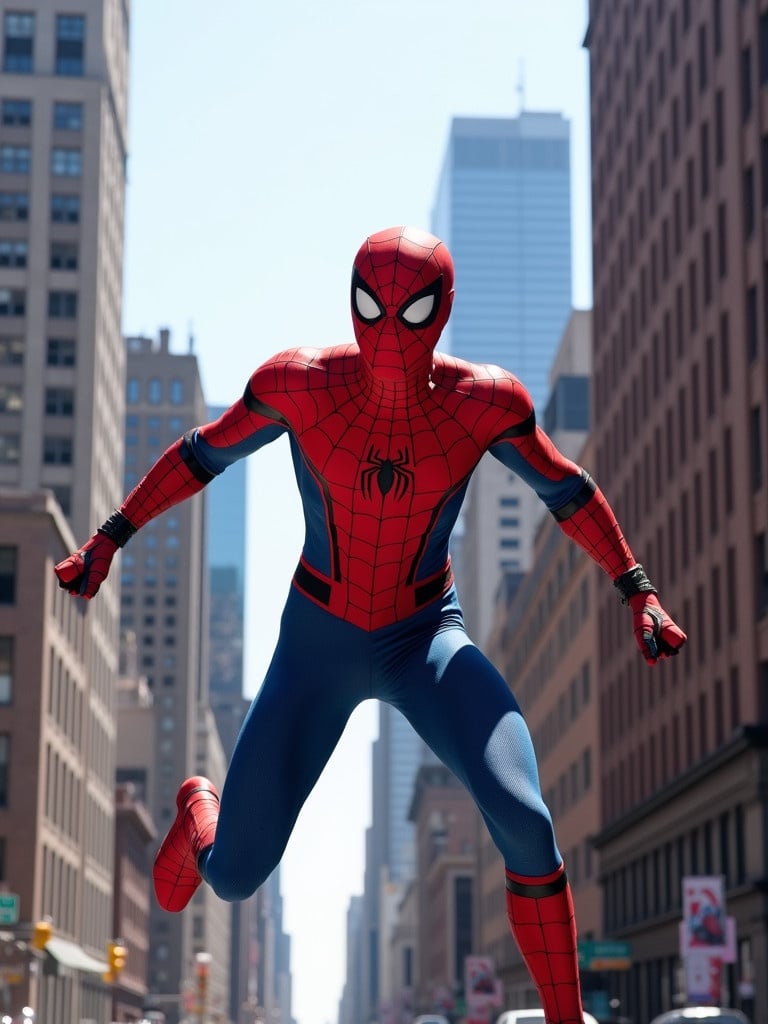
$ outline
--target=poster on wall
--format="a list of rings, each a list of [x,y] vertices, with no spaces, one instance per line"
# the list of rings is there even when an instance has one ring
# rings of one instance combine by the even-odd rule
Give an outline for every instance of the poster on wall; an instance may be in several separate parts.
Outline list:
[[[495,966],[492,958],[481,956],[467,956],[465,960],[465,993],[467,1017],[469,1021],[478,1024],[485,1024],[490,1021],[502,1004],[502,984],[495,974]]]
[[[724,880],[722,876],[688,876],[683,879],[683,953],[706,951],[721,958],[726,954],[728,942],[724,887]]]

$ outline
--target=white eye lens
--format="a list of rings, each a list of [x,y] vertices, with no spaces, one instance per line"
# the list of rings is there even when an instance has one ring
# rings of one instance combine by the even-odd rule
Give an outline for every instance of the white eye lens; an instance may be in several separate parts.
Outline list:
[[[404,321],[410,324],[417,325],[424,322],[429,316],[433,309],[435,301],[434,295],[427,295],[415,301],[402,312],[401,316]]]
[[[382,311],[372,297],[362,289],[358,287],[355,290],[355,302],[357,310],[362,318],[369,320],[376,319],[382,315]]]

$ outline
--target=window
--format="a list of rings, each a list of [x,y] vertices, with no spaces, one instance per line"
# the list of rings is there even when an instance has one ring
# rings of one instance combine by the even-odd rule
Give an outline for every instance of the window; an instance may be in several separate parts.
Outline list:
[[[77,292],[65,291],[49,291],[48,313],[51,318],[73,318],[77,316],[78,300]]]
[[[126,399],[129,404],[135,404],[139,402],[140,398],[140,381],[136,378],[129,378],[127,382],[127,388]]]
[[[21,73],[31,73],[34,69],[33,53],[34,49],[35,15],[28,13],[9,13],[4,15],[4,37],[3,68],[4,72]]]
[[[744,171],[743,186],[743,193],[744,205],[743,209],[744,229],[745,238],[750,238],[754,232],[755,228],[756,213],[755,200],[755,183],[754,168],[751,166]]]
[[[12,636],[0,636],[0,705],[6,705],[12,703],[13,691],[14,640]]]
[[[10,738],[8,734],[4,733],[0,735],[0,807],[8,807],[9,789],[8,781],[10,758]]]
[[[50,251],[50,269],[73,270],[78,268],[78,247],[76,242],[52,241]]]
[[[756,599],[756,618],[760,619],[768,613],[768,546],[765,533],[761,533],[755,539],[755,567]]]
[[[76,361],[76,340],[67,338],[49,338],[47,344],[47,365],[52,366],[74,366]]]
[[[84,16],[58,15],[56,19],[56,46],[55,69],[57,75],[83,76],[84,72],[84,55],[85,21]]]
[[[24,339],[21,337],[0,337],[0,367],[5,366],[19,366],[23,365],[24,359]]]
[[[30,167],[30,152],[29,147],[5,144],[0,147],[0,172],[11,174],[28,174]]]
[[[11,605],[15,603],[16,594],[17,550],[16,546],[0,546],[0,605]]]
[[[25,312],[26,292],[19,289],[14,289],[0,288],[0,316],[23,316]]]
[[[43,462],[47,465],[71,465],[73,460],[73,446],[72,439],[67,437],[51,436],[44,437],[43,448]]]
[[[0,465],[18,465],[20,462],[20,437],[18,434],[6,433],[0,433]]]
[[[31,122],[32,106],[31,101],[19,99],[3,99],[0,108],[0,122],[3,126],[24,127],[29,126]]]
[[[170,383],[170,388],[169,395],[171,403],[175,405],[181,405],[184,401],[184,388],[183,381],[179,379],[173,379]]]
[[[0,382],[0,413],[7,414],[17,414],[21,412],[23,407],[22,392],[20,385],[4,384]]]
[[[63,416],[70,417],[74,415],[74,391],[70,388],[51,387],[46,389],[45,396],[45,414],[49,416]]]
[[[0,267],[8,267],[23,268],[27,266],[28,245],[26,241],[12,241],[0,240]]]
[[[51,197],[51,220],[55,223],[78,223],[80,218],[80,197],[77,195],[61,194],[53,194]]]
[[[746,339],[747,350],[750,360],[754,360],[757,356],[758,346],[758,299],[756,286],[752,285],[747,289],[745,307],[746,331],[747,336]]]
[[[151,378],[148,383],[148,401],[152,404],[160,404],[162,400],[162,381],[157,378]]]
[[[83,109],[81,103],[63,102],[55,102],[53,112],[53,126],[55,130],[72,131],[80,131],[83,126]]]
[[[762,437],[762,425],[761,406],[755,406],[751,411],[751,476],[752,490],[757,491],[763,486],[763,469],[764,449]]]
[[[741,84],[742,116],[743,120],[747,121],[751,115],[753,104],[752,79],[752,59],[751,48],[748,46],[742,50],[742,79]]]
[[[51,159],[51,171],[54,176],[61,177],[78,177],[81,175],[82,165],[81,150],[77,149],[61,148],[57,147],[52,150]]]
[[[0,221],[27,221],[29,210],[29,199],[27,193],[19,192],[0,192]]]

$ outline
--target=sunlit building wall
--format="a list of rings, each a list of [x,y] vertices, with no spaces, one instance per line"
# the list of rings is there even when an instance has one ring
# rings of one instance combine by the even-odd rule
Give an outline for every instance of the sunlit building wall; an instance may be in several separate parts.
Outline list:
[[[768,874],[765,789],[768,674],[768,453],[767,206],[768,12],[760,0],[618,4],[592,1],[586,43],[590,57],[594,295],[594,437],[596,476],[617,510],[635,554],[659,588],[663,603],[690,634],[683,654],[650,670],[635,652],[628,615],[607,579],[599,580],[598,698],[601,711],[602,828],[598,836],[607,934],[632,942],[633,966],[616,978],[616,996],[630,1016],[644,1021],[679,999],[678,925],[682,914],[682,878],[689,874],[724,875],[727,912],[737,924],[737,962],[724,967],[722,1000],[745,1008],[755,1021],[768,1015],[768,934],[763,880]]]
[[[40,0],[0,5],[0,443],[0,489],[29,494],[52,491],[66,516],[76,543],[85,541],[118,503],[122,487],[124,380],[125,361],[121,336],[123,241],[127,148],[129,6],[116,0],[76,0],[61,10]],[[39,755],[50,759],[51,771],[32,800],[28,789],[23,801],[42,810],[55,792],[68,792],[79,801],[81,820],[63,845],[37,830],[23,831],[12,824],[19,805],[8,804],[2,839],[13,861],[36,873],[32,900],[20,909],[25,922],[51,913],[56,937],[105,955],[112,926],[114,815],[114,698],[118,656],[118,573],[114,573],[92,605],[70,614],[82,616],[82,666],[50,656],[35,674],[25,674],[25,690],[38,692],[44,707],[50,694],[65,686],[89,743],[74,743],[62,724],[52,730]],[[55,974],[44,975],[35,998],[39,1019],[102,1019],[108,1015],[109,993],[98,973],[78,973],[73,981]],[[38,594],[24,597],[50,610],[50,580],[40,579]],[[0,543],[19,554],[21,533],[4,532]],[[10,749],[8,769],[12,775],[24,746],[18,743]],[[47,650],[44,633],[25,639],[25,647]],[[26,882],[5,875],[3,882],[11,892]],[[59,903],[61,878],[67,879],[66,904]],[[52,559],[40,571],[52,573]],[[19,521],[10,528],[24,532]]]

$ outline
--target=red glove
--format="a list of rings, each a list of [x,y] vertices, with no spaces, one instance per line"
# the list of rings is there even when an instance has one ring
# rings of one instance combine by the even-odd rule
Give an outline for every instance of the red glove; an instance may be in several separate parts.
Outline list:
[[[136,530],[121,512],[116,511],[80,549],[63,560],[54,567],[54,571],[59,581],[59,586],[74,596],[81,596],[88,600],[94,597],[108,574],[112,560],[118,548],[123,546]]]
[[[648,664],[653,665],[659,660],[676,655],[687,640],[687,636],[677,625],[660,605],[655,589],[648,579],[642,566],[636,565],[615,580],[614,585],[621,593],[623,603],[628,603],[632,609],[634,634],[642,655]]]
[[[81,549],[70,555],[54,567],[54,571],[59,580],[59,586],[67,590],[72,596],[80,596],[90,600],[98,591],[101,584],[107,576],[113,558],[118,546],[109,537],[97,532]]]
[[[648,664],[653,665],[658,660],[677,655],[687,639],[687,635],[682,631],[661,606],[656,595],[652,593],[640,593],[628,600],[633,612],[635,637],[642,654]]]

